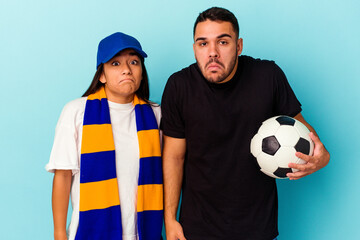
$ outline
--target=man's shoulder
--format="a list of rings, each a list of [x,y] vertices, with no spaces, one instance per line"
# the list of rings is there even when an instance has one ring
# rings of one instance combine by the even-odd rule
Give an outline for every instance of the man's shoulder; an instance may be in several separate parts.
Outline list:
[[[201,85],[202,76],[197,67],[196,63],[194,63],[182,69],[181,70],[174,73],[169,77],[164,90],[163,95],[167,96],[171,96],[172,99],[174,95],[175,94],[176,94],[182,98],[187,95],[189,94],[189,90],[193,89],[199,89],[197,88],[202,86]]]
[[[241,55],[239,58],[240,61],[245,64],[249,66],[258,67],[268,67],[272,68],[276,65],[275,61],[271,60],[263,59],[259,58],[255,58],[250,56],[245,55]]]
[[[198,74],[197,64],[195,63],[192,64],[172,74],[169,78],[169,80],[172,79],[187,79],[192,78]]]
[[[282,71],[280,67],[273,60],[269,60],[257,58],[255,58],[248,56],[240,56],[239,59],[240,64],[241,64],[244,71],[249,74],[257,76],[272,76],[277,74],[282,73]]]

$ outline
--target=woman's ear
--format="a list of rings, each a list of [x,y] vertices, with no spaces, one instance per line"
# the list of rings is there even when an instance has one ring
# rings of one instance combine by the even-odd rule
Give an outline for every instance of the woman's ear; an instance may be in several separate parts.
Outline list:
[[[106,82],[106,78],[104,74],[104,70],[102,73],[103,74],[101,74],[99,79],[101,83],[105,84]]]

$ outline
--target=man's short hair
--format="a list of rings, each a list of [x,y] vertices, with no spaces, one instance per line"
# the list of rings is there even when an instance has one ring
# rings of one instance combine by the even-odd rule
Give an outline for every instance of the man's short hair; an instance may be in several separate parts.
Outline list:
[[[203,22],[207,20],[216,21],[222,21],[229,22],[231,23],[238,39],[239,35],[239,25],[237,19],[233,13],[226,9],[218,7],[212,7],[200,13],[195,22],[193,32],[194,37],[195,35],[195,30],[198,23]]]

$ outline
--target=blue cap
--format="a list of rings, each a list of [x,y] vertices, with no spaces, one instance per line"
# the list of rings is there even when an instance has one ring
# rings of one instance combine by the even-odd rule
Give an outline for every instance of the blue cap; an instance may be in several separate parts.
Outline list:
[[[137,40],[133,37],[120,32],[116,32],[100,41],[98,48],[97,57],[97,63],[96,67],[97,69],[100,64],[108,62],[111,59],[119,52],[125,49],[129,48],[133,49],[143,57],[146,58],[147,54],[143,51],[141,46],[138,40]]]

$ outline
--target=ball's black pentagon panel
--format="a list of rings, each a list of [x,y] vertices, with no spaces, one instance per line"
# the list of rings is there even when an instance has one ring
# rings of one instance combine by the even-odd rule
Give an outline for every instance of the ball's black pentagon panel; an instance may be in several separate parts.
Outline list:
[[[263,152],[268,154],[274,156],[277,151],[280,147],[280,145],[275,136],[270,136],[265,138],[264,138],[262,142],[262,150]]]
[[[278,116],[280,117],[276,118],[276,122],[277,120],[280,124],[281,125],[287,125],[294,126],[295,122],[295,120],[293,118],[285,116]]]
[[[300,138],[296,145],[295,146],[296,151],[308,155],[310,154],[310,142],[307,140],[303,138]]]
[[[286,174],[288,173],[292,173],[292,169],[290,168],[281,168],[279,167],[274,173],[274,175],[281,178],[285,178],[287,177]]]

